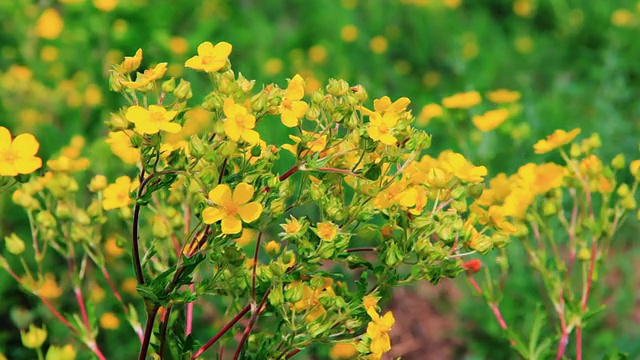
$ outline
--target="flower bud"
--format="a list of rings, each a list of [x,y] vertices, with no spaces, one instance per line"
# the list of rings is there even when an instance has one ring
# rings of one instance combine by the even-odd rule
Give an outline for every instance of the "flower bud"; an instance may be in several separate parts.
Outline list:
[[[105,176],[103,175],[97,175],[92,178],[88,187],[91,192],[97,192],[103,190],[107,185],[107,180]]]
[[[277,242],[272,240],[265,245],[265,251],[271,256],[275,256],[279,254],[281,249],[281,245]]]
[[[197,158],[199,158],[203,157],[206,153],[207,149],[207,145],[204,140],[200,139],[196,134],[196,136],[192,136],[189,141],[189,151],[191,155]]]
[[[614,169],[619,170],[624,168],[625,166],[625,158],[624,154],[618,154],[612,159],[611,164]]]
[[[636,178],[634,179],[639,180],[640,178],[640,160],[634,160],[630,163],[629,167],[631,174]]]
[[[170,235],[171,231],[171,230],[168,225],[161,216],[154,216],[152,219],[152,234],[157,238],[166,238]]]
[[[182,78],[174,91],[174,95],[177,99],[182,100],[186,100],[190,99],[193,95],[190,82],[183,79]]]
[[[391,244],[387,250],[385,256],[386,254],[384,261],[387,266],[392,267],[393,267],[401,262],[403,258],[402,252],[396,244],[395,242],[391,242]]]
[[[121,92],[124,88],[124,87],[123,83],[124,79],[121,74],[118,73],[114,71],[111,71],[109,77],[109,89],[114,92]]]
[[[285,300],[290,303],[294,303],[300,301],[302,298],[302,292],[303,288],[302,284],[298,283],[293,283],[289,285],[288,285],[285,290],[284,295]]]
[[[46,211],[42,211],[37,214],[35,219],[37,225],[47,228],[55,228],[56,226],[56,220],[52,214],[48,211],[44,210]]]
[[[368,96],[366,90],[363,86],[359,84],[350,88],[350,89],[358,100],[361,102],[367,100]]]
[[[170,79],[164,81],[161,86],[162,91],[166,93],[169,93],[173,92],[176,86],[175,81],[175,77],[171,77]]]
[[[220,94],[216,92],[213,92],[208,95],[205,98],[202,104],[203,109],[208,110],[206,111],[214,112],[220,110],[222,110],[224,102],[224,100]]]
[[[635,199],[631,194],[622,199],[621,204],[623,207],[623,208],[627,210],[631,210],[635,209],[637,205]]]
[[[23,240],[20,238],[14,233],[10,234],[12,235],[4,237],[5,242],[5,246],[6,248],[9,252],[10,253],[14,255],[19,255],[23,253],[25,249],[25,245]]]
[[[591,251],[587,248],[584,247],[579,250],[577,255],[578,259],[582,261],[586,261],[590,260],[591,256]]]
[[[558,209],[556,203],[551,201],[545,201],[543,205],[543,215],[546,216],[552,216],[556,214]]]
[[[629,187],[626,183],[622,183],[618,188],[616,192],[618,196],[623,197],[625,197],[629,195],[630,191]]]
[[[130,124],[130,122],[120,115],[115,113],[111,113],[110,118],[107,124],[111,129],[115,131],[124,130],[128,128]]]
[[[574,158],[578,158],[581,154],[581,150],[580,146],[576,143],[575,142],[571,144],[570,150],[569,152],[571,157]]]
[[[66,203],[60,201],[57,205],[55,212],[55,216],[61,220],[68,220],[73,219],[73,215],[69,207]]]
[[[319,104],[323,101],[325,97],[323,93],[319,90],[314,92],[313,92],[310,97],[312,105],[313,107],[313,104]]]
[[[284,214],[285,207],[285,203],[284,198],[280,198],[273,200],[271,203],[271,213],[274,218],[276,218]]]
[[[340,79],[341,80],[331,79],[330,79],[328,84],[326,88],[327,92],[335,96],[340,96],[344,95],[348,92],[349,88],[349,87],[348,83],[344,80]]]
[[[284,303],[284,296],[282,288],[282,286],[277,286],[273,287],[268,297],[269,302],[272,306],[276,307]]]
[[[132,72],[138,69],[141,63],[142,59],[142,49],[138,49],[133,57],[125,57],[122,63],[120,64],[119,69],[123,74],[127,74]]]
[[[47,337],[47,332],[45,328],[39,328],[31,324],[28,331],[21,331],[21,337],[22,343],[26,348],[33,349],[37,349],[41,347]]]
[[[258,93],[251,97],[250,102],[251,110],[256,113],[260,114],[265,112],[267,111],[269,107],[268,94],[267,94],[263,91],[259,93]]]
[[[48,348],[45,360],[76,360],[76,352],[72,345],[68,344],[63,347],[51,346]]]
[[[255,80],[249,80],[244,77],[240,72],[236,81],[241,90],[246,94],[250,92],[253,88],[255,84]]]

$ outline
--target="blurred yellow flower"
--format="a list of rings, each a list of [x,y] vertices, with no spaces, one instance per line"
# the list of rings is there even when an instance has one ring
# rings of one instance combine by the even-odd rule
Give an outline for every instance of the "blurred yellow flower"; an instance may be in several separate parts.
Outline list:
[[[349,24],[342,27],[340,35],[343,41],[348,42],[353,42],[357,39],[358,35],[358,29],[355,25],[351,24]]]
[[[41,296],[47,299],[55,299],[61,296],[63,291],[57,284],[54,274],[48,273],[43,276],[45,277],[40,279],[36,293]]]
[[[89,84],[86,88],[84,94],[84,103],[91,107],[96,107],[102,103],[102,93],[99,86],[95,84]]]
[[[505,109],[497,109],[488,111],[481,115],[477,115],[473,116],[472,121],[475,126],[481,131],[486,132],[490,131],[496,128],[506,120],[509,116],[509,112]]]
[[[327,51],[325,47],[321,45],[315,45],[311,47],[310,47],[308,51],[308,55],[310,60],[315,63],[321,63],[325,61],[327,57]]]
[[[96,8],[104,12],[109,12],[116,8],[118,4],[118,0],[92,0],[93,3]]]
[[[451,9],[455,9],[459,7],[461,5],[462,1],[463,0],[443,0],[443,2],[444,6]]]
[[[534,43],[531,37],[524,35],[526,36],[518,36],[515,41],[515,47],[517,51],[523,54],[527,54],[531,53],[534,49]]]
[[[242,222],[249,223],[258,219],[263,209],[262,204],[256,201],[250,202],[254,194],[254,186],[243,182],[238,184],[232,192],[230,188],[227,184],[221,184],[217,186],[209,192],[208,197],[214,205],[203,209],[202,216],[204,223],[211,224],[221,221],[221,231],[225,234],[236,234],[242,232]]]
[[[42,160],[35,156],[39,148],[39,143],[33,135],[28,133],[24,133],[17,136],[12,140],[12,136],[10,132],[7,128],[0,126],[0,176],[15,176],[19,174],[28,174],[34,172],[42,166]]]
[[[42,38],[49,39],[55,39],[59,36],[62,31],[64,27],[64,22],[61,16],[55,9],[51,8],[46,8],[40,16],[37,21],[35,27],[35,32],[37,36]]]
[[[130,164],[134,164],[140,161],[140,151],[138,148],[134,148],[131,143],[130,136],[134,133],[131,131],[120,131],[118,132],[109,132],[108,137],[105,142],[110,145],[111,151],[124,162]]]
[[[282,70],[283,65],[282,61],[278,58],[270,58],[264,63],[263,70],[267,75],[275,75],[281,72]]]
[[[471,92],[458,93],[448,97],[444,98],[442,102],[443,106],[450,109],[467,109],[479,104],[482,100],[480,94],[476,91],[469,91]]]
[[[118,329],[120,325],[120,321],[118,317],[112,312],[106,312],[101,315],[99,320],[100,326],[104,329],[109,330],[113,330]]]
[[[104,247],[105,255],[107,255],[107,257],[114,258],[118,257],[122,255],[127,251],[118,245],[116,236],[110,236],[105,242]]]
[[[421,126],[426,126],[432,119],[437,117],[441,117],[443,113],[443,110],[441,106],[437,104],[428,104],[423,107],[417,119],[417,124]]]
[[[625,27],[633,25],[635,21],[635,17],[633,13],[626,9],[618,9],[612,13],[611,18],[611,23],[616,26],[621,27]]]
[[[433,88],[434,87],[439,83],[440,79],[440,75],[438,72],[434,71],[429,71],[422,76],[422,81],[425,86],[429,88]]]
[[[513,10],[515,14],[521,17],[528,17],[531,15],[533,8],[531,1],[532,0],[516,0],[513,5]]]
[[[66,344],[65,346],[61,347],[56,346],[52,345],[47,349],[47,353],[45,359],[46,360],[76,360],[76,352],[74,348],[71,344]]]
[[[339,227],[332,222],[328,221],[329,222],[319,222],[317,223],[315,231],[319,238],[324,241],[334,241],[337,236],[339,232]]]
[[[253,129],[255,128],[255,116],[249,112],[245,107],[239,104],[236,104],[233,98],[228,98],[224,100],[223,110],[226,117],[223,123],[223,128],[225,133],[231,140],[236,141],[241,139],[252,145],[257,144],[260,139],[259,133]]]
[[[512,103],[520,100],[521,96],[520,92],[516,91],[513,91],[505,89],[498,89],[487,94],[487,98],[491,101],[499,104]]]
[[[281,248],[280,242],[279,244],[278,242],[272,240],[265,245],[265,250],[268,254],[272,255],[276,255],[280,252]]]
[[[305,114],[308,108],[308,104],[301,100],[304,96],[304,79],[297,73],[291,80],[290,78],[281,106],[281,120],[284,125],[288,127],[293,127],[298,126],[300,120]]]
[[[138,283],[136,279],[134,278],[127,278],[122,282],[121,287],[123,291],[130,294],[134,296],[138,296],[137,287]]]
[[[373,52],[379,54],[385,53],[388,47],[388,42],[386,38],[380,35],[373,37],[370,42],[370,47]]]
[[[358,352],[356,346],[350,343],[336,343],[332,348],[329,354],[331,359],[353,359],[357,357]]]
[[[170,51],[174,54],[179,55],[185,54],[188,50],[188,43],[186,39],[182,37],[177,36],[173,36],[169,41],[169,47]]]
[[[43,46],[40,52],[40,56],[43,61],[47,62],[51,62],[56,61],[59,55],[59,52],[57,48],[53,46],[45,45],[47,46]]]
[[[108,185],[105,189],[103,193],[104,197],[102,201],[102,205],[104,210],[110,210],[129,206],[132,201],[130,197],[131,185],[131,179],[126,176],[122,176],[116,179],[115,183]]]
[[[559,129],[555,131],[545,139],[540,140],[534,145],[535,153],[538,154],[546,153],[564,145],[572,141],[581,131],[579,128],[576,128],[567,133],[566,131]]]
[[[157,134],[160,130],[175,134],[181,130],[181,125],[177,123],[171,122],[177,114],[175,110],[167,111],[164,107],[156,105],[150,105],[149,109],[136,105],[127,108],[126,116],[127,120],[135,124],[135,130],[141,134]]]
[[[41,347],[45,341],[47,337],[47,332],[45,328],[40,328],[30,323],[28,331],[20,331],[21,335],[22,344],[27,348],[32,349],[37,349]]]
[[[198,46],[197,51],[198,55],[192,57],[185,62],[185,67],[206,72],[215,72],[221,69],[226,65],[228,57],[232,50],[232,45],[226,42],[218,42],[215,46],[210,42],[203,42]]]

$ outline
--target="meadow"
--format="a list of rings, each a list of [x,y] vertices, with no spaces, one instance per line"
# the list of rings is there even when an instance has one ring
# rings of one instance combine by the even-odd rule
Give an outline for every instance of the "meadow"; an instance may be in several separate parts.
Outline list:
[[[0,123],[1,155],[10,153],[9,143],[21,134],[34,134],[42,166],[14,173],[7,166],[14,158],[0,156],[0,255],[0,346],[0,359],[136,358],[146,340],[152,358],[233,358],[293,358],[514,359],[640,359],[640,262],[638,197],[640,137],[639,2],[559,0],[438,0],[224,1],[112,0],[0,1]],[[214,210],[238,188],[252,195],[232,206],[263,202],[256,214],[241,215],[239,231]],[[158,240],[141,257],[130,249],[140,221],[140,233]],[[167,123],[149,131],[146,112],[157,111],[160,104]],[[210,352],[204,344],[222,328],[226,329]],[[237,313],[252,315],[238,322],[227,322]],[[127,198],[105,203],[117,190]],[[205,49],[220,66],[205,63]],[[159,318],[145,330],[145,315]],[[239,129],[223,126],[237,116]],[[320,303],[301,303],[320,296]]]

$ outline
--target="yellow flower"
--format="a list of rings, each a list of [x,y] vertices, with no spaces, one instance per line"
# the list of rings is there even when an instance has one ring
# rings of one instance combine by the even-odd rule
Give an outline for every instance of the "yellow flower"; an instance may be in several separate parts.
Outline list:
[[[282,60],[281,60],[277,58],[270,58],[264,63],[263,70],[267,75],[275,75],[281,72],[282,70],[283,64]]]
[[[521,98],[521,94],[517,91],[513,91],[505,89],[498,89],[487,94],[488,99],[493,102],[499,104],[512,103],[517,101]]]
[[[25,133],[19,135],[12,140],[12,136],[10,132],[7,128],[0,126],[0,176],[15,176],[19,174],[28,174],[33,172],[42,166],[42,160],[35,156],[39,148],[39,144],[35,137],[31,134]]]
[[[241,105],[235,103],[234,98],[227,98],[224,102],[223,110],[226,117],[223,123],[224,132],[232,141],[237,141],[241,138],[248,143],[252,145],[257,144],[260,139],[258,131],[253,130],[255,126],[255,118],[253,114],[248,113],[247,109]]]
[[[123,85],[128,87],[132,89],[136,89],[141,88],[149,84],[154,81],[163,77],[166,71],[167,67],[167,63],[163,62],[158,64],[153,68],[145,70],[144,73],[138,73],[137,77],[135,82],[130,81],[126,81],[122,82]]]
[[[297,73],[289,82],[288,86],[281,104],[281,120],[284,125],[288,127],[294,127],[298,125],[301,119],[305,114],[308,108],[308,104],[301,100],[304,95],[304,79]]]
[[[277,242],[272,240],[265,245],[265,250],[268,254],[272,255],[276,255],[280,252],[281,248],[281,245]]]
[[[131,131],[125,131],[123,132],[109,132],[108,137],[105,142],[110,145],[111,151],[117,156],[124,162],[130,164],[134,164],[140,161],[141,154],[139,149],[132,146],[130,138],[133,132]]]
[[[67,344],[63,347],[53,346],[53,345],[48,348],[45,360],[76,360],[76,352],[71,344]]]
[[[209,199],[213,202],[214,206],[210,206],[204,209],[202,213],[203,221],[207,224],[212,224],[218,221],[222,220],[221,229],[224,234],[236,234],[242,232],[242,222],[249,223],[258,219],[263,209],[262,204],[256,201],[249,202],[254,194],[254,186],[243,182],[237,185],[232,193],[230,187],[225,184],[220,184],[210,191],[208,195]]]
[[[481,98],[480,94],[476,91],[470,91],[472,92],[459,93],[443,99],[442,103],[444,107],[451,109],[467,109],[479,104],[481,102]]]
[[[104,210],[110,210],[129,206],[131,202],[130,193],[131,181],[129,177],[125,176],[120,176],[114,183],[107,186],[103,193],[104,197],[102,201],[102,205]]]
[[[384,96],[379,99],[375,99],[373,102],[375,111],[379,113],[384,115],[385,113],[390,112],[398,114],[406,110],[406,109],[410,103],[410,99],[406,97],[402,97],[398,99],[392,103],[390,98],[388,96]]]
[[[120,70],[123,74],[127,74],[133,71],[137,70],[141,63],[143,56],[142,49],[139,48],[133,57],[125,57],[123,61],[119,66]]]
[[[393,127],[398,123],[398,114],[391,112],[386,112],[383,117],[379,112],[373,112],[370,116],[370,121],[367,128],[367,133],[372,140],[379,141],[386,145],[392,145],[396,144],[397,140],[393,134]]]
[[[437,117],[441,117],[443,113],[442,107],[437,104],[428,104],[422,108],[417,120],[418,125],[424,126],[428,124],[432,119]]]
[[[171,52],[178,55],[182,55],[188,51],[188,43],[186,39],[182,37],[177,36],[173,36],[169,41],[169,48]]]
[[[55,299],[61,296],[63,291],[57,284],[55,277],[52,273],[48,273],[43,276],[45,277],[40,279],[38,286],[37,294],[47,299]]]
[[[483,181],[483,177],[487,175],[487,169],[483,166],[475,166],[466,160],[463,155],[449,151],[444,151],[439,158],[441,161],[442,168],[460,179],[460,180],[468,182],[478,182]]]
[[[307,156],[310,153],[316,153],[321,151],[325,149],[327,144],[327,136],[325,135],[320,136],[318,133],[312,133],[302,130],[303,135],[310,135],[316,139],[305,144],[304,151],[301,151],[300,156],[303,157]],[[289,135],[289,138],[296,142],[293,144],[283,144],[282,148],[290,152],[295,156],[298,156],[298,145],[302,140],[301,138],[293,135]]]
[[[171,122],[177,114],[177,111],[167,111],[164,107],[155,105],[150,105],[148,110],[140,106],[135,105],[128,108],[125,116],[128,120],[136,125],[135,130],[142,134],[155,134],[162,130],[171,133],[178,133],[181,129],[181,125],[176,123]]]
[[[244,228],[240,237],[234,240],[240,246],[245,246],[251,243],[257,239],[258,232],[256,231],[257,230]]]
[[[365,309],[367,309],[371,307],[376,307],[378,302],[381,298],[381,297],[371,294],[363,297],[363,304]]]
[[[104,251],[108,258],[115,258],[120,256],[124,254],[125,253],[125,249],[121,248],[123,247],[118,246],[117,239],[115,236],[110,236],[106,241],[104,245]]]
[[[538,154],[546,153],[564,145],[572,141],[581,131],[578,127],[569,132],[559,129],[555,131],[550,135],[546,139],[540,140],[534,145],[535,153]]]
[[[45,9],[38,19],[35,26],[35,32],[37,36],[42,38],[49,39],[55,39],[59,36],[62,31],[64,27],[64,22],[61,16],[54,8]]]
[[[374,307],[368,307],[366,310],[372,320],[368,323],[366,334],[371,339],[370,350],[373,355],[377,357],[380,357],[391,349],[391,341],[388,333],[395,323],[395,319],[390,311],[386,313],[381,317],[376,311]]]
[[[473,116],[472,121],[475,126],[482,132],[487,132],[492,130],[496,128],[506,120],[509,116],[509,112],[505,109],[498,109],[492,110],[486,112],[482,115],[477,115]]]
[[[215,72],[221,69],[226,65],[228,57],[232,50],[232,45],[226,42],[218,42],[215,46],[210,42],[202,42],[197,49],[198,55],[192,57],[185,62],[185,67],[206,72]]]
[[[382,54],[383,53],[387,50],[388,46],[388,42],[386,38],[380,35],[373,37],[370,42],[370,47],[373,52],[378,54]]]
[[[100,325],[103,329],[112,330],[118,329],[120,325],[120,321],[118,317],[112,312],[107,312],[103,314],[100,317],[99,321]]]
[[[337,225],[331,222],[318,222],[315,231],[319,238],[324,241],[333,241],[337,237],[339,230]]]
[[[353,42],[357,39],[358,35],[358,29],[355,25],[349,24],[344,26],[341,30],[340,34],[343,41],[348,42]]]
[[[29,330],[25,332],[21,330],[21,339],[24,346],[31,349],[35,349],[40,348],[43,344],[47,337],[47,332],[45,328],[39,328],[32,324],[29,325]]]
[[[292,215],[289,219],[285,219],[285,224],[280,225],[284,231],[284,233],[280,234],[286,237],[287,237],[299,235],[303,230],[304,229],[304,225],[300,220],[295,218]]]
[[[350,343],[336,343],[332,348],[330,352],[330,359],[354,359],[358,353],[356,346]]]
[[[93,0],[93,3],[96,8],[104,12],[109,12],[113,10],[117,6],[118,2],[118,0]]]
[[[122,283],[121,287],[123,291],[135,296],[139,296],[137,289],[138,281],[134,278],[126,278]]]

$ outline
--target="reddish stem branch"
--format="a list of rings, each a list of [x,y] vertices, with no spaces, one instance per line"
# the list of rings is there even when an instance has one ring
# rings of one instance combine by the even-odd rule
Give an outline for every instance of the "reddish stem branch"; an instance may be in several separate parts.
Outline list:
[[[250,311],[251,307],[250,304],[245,306],[242,310],[222,328],[206,343],[192,355],[191,359],[194,360],[213,345],[216,341],[232,328],[244,315]]]
[[[283,181],[285,180],[294,174],[300,169],[299,165],[296,164],[279,177],[279,181]],[[267,187],[262,190],[263,193],[270,191],[270,187]]]
[[[560,360],[564,355],[568,341],[569,333],[567,330],[567,326],[565,317],[564,313],[565,309],[565,304],[562,290],[560,290],[559,299],[559,307],[556,308],[559,317],[561,328],[561,338],[558,345],[558,349],[556,355],[556,360]]]
[[[596,240],[592,238],[591,250],[591,254],[587,278],[587,282],[584,288],[581,300],[581,312],[583,316],[587,308],[588,299],[589,297],[593,282],[593,276],[595,268],[595,260],[597,256],[597,247]],[[576,360],[582,360],[582,324],[578,324],[576,328]]]
[[[234,355],[233,360],[237,360],[239,357],[243,347],[257,320],[267,299],[270,292],[270,288],[264,295],[262,299],[256,308],[252,309],[252,315],[248,324],[244,331],[241,339],[239,342]]]
[[[487,302],[487,306],[488,305],[492,311],[501,328],[504,330],[509,329],[501,313],[497,304],[493,303]],[[481,295],[483,295],[483,291],[479,285],[472,276],[467,276],[468,281],[469,281],[474,289]],[[510,338],[511,345],[515,345],[516,341]]]
[[[259,232],[256,242],[255,250],[253,260],[252,276],[251,299],[252,303],[255,303],[256,299],[256,277],[258,258],[260,247],[262,236],[262,232]]]

